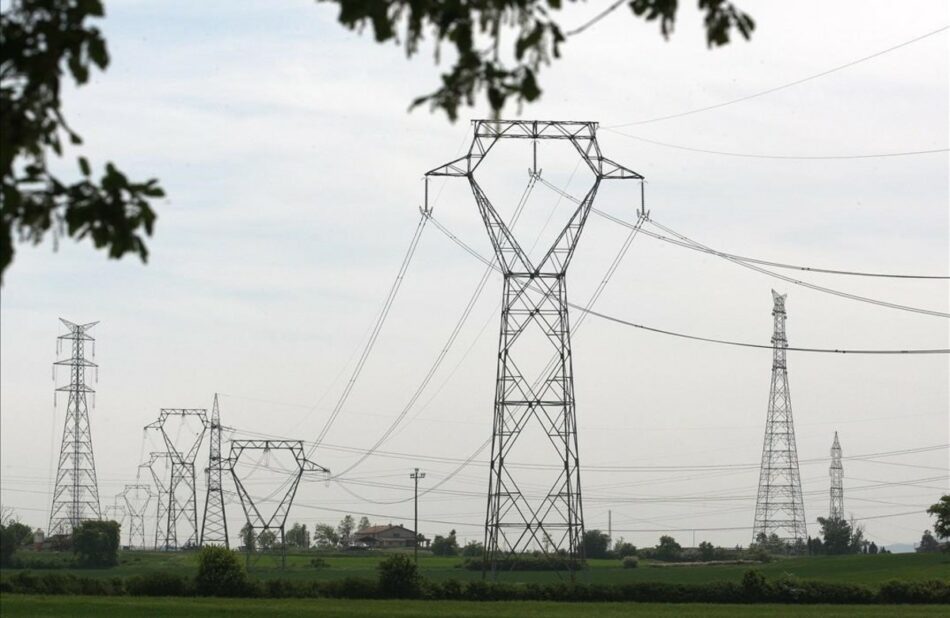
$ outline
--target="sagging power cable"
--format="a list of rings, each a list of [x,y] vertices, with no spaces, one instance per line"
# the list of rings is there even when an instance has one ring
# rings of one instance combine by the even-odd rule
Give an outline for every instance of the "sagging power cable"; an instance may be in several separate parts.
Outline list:
[[[569,302],[569,306],[584,313],[593,315],[609,321],[651,332],[692,340],[731,346],[772,350],[774,346],[698,336],[644,325],[603,313]],[[821,353],[890,355],[903,354],[950,354],[950,349],[946,348],[938,349],[854,349],[803,347],[786,347],[786,351]],[[493,263],[477,252],[454,234],[432,216],[430,219],[437,229],[466,251],[484,263],[488,264]],[[628,223],[632,227],[636,224]],[[599,212],[592,208],[592,211]]]
[[[345,405],[373,349],[407,272],[429,217],[423,212],[420,219],[407,251],[385,301],[364,348],[337,402],[317,438],[308,452],[308,456],[312,455],[314,451],[324,439]]]

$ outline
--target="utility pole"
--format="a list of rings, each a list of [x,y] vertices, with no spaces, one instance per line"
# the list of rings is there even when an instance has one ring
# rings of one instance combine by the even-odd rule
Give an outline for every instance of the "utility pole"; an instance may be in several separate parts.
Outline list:
[[[785,301],[787,295],[780,295],[773,290],[773,320],[774,324],[772,373],[767,421],[762,456],[753,532],[753,542],[758,542],[764,534],[766,540],[773,535],[787,544],[792,551],[799,550],[807,535],[796,443],[792,413],[786,361],[786,350],[788,346],[785,329],[786,318]]]
[[[572,580],[582,561],[584,530],[570,328],[566,279],[568,268],[601,183],[607,180],[644,180],[643,176],[603,156],[597,138],[597,123],[572,121],[478,120],[473,121],[474,137],[466,155],[426,172],[426,177],[458,177],[467,180],[495,253],[495,260],[504,277],[499,348],[497,358],[490,471],[485,524],[485,554],[483,576],[496,575],[499,565],[522,553],[536,551],[565,556]],[[551,245],[537,258],[528,255],[474,176],[483,173],[482,161],[502,139],[512,146],[519,140],[533,140],[532,169],[538,176],[537,146],[569,147],[592,174],[591,185]],[[540,429],[552,448],[544,451],[552,470],[539,481],[549,488],[536,498],[518,485],[539,482],[537,472],[525,473],[505,464],[535,450],[530,443]],[[523,374],[521,369],[534,366],[538,352],[552,359],[539,374]],[[527,425],[526,439],[518,441]],[[423,212],[432,211],[427,202]]]
[[[57,354],[65,340],[70,342],[70,357],[54,362],[53,377],[55,381],[57,366],[69,367],[70,383],[54,390],[54,407],[56,402],[56,392],[67,392],[68,398],[63,434],[48,528],[48,535],[69,534],[84,520],[101,520],[100,505],[87,398],[87,394],[92,394],[94,406],[94,390],[85,383],[86,369],[98,369],[97,365],[85,357],[86,342],[90,342],[93,358],[95,354],[95,339],[88,333],[98,322],[76,324],[60,318],[61,322],[68,328],[68,332],[57,339]]]
[[[613,541],[612,536],[612,511],[608,509],[608,538],[611,545]]]
[[[411,474],[410,472],[410,477],[414,482],[414,559],[417,565],[418,563],[418,547],[419,543],[418,522],[418,489],[419,479],[426,477],[425,473],[420,471],[417,466]]]

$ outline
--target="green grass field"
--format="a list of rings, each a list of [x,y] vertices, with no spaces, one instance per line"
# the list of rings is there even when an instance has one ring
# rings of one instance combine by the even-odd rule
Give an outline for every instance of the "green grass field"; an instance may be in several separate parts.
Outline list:
[[[865,555],[807,557],[782,559],[763,565],[736,565],[659,567],[643,561],[637,569],[623,569],[619,560],[591,560],[589,569],[580,574],[579,581],[591,583],[653,582],[696,583],[715,581],[740,581],[744,573],[751,568],[759,569],[769,579],[788,574],[799,578],[876,586],[891,579],[906,580],[950,579],[950,556],[943,554],[890,554],[869,556]],[[299,580],[326,580],[354,576],[375,579],[377,565],[383,556],[323,557],[329,566],[321,569],[310,566],[310,560],[320,554],[289,554],[287,569],[278,569],[276,560],[268,556],[261,557],[251,568],[252,575],[262,579],[279,578]],[[153,571],[171,571],[191,576],[197,571],[197,554],[190,552],[121,552],[119,566],[109,569],[68,569],[76,574],[95,577],[121,577]],[[420,556],[420,570],[425,577],[435,581],[450,579],[469,580],[481,578],[481,573],[460,568],[463,559],[427,556]],[[557,575],[550,572],[519,572],[499,573],[499,579],[512,582],[546,582],[556,580]],[[13,569],[3,569],[4,574],[14,573]]]
[[[374,601],[364,601],[320,599],[201,599],[104,597],[49,597],[7,594],[0,597],[0,612],[5,617],[51,618],[55,617],[96,618],[107,615],[111,618],[148,616],[157,618],[174,616],[207,617],[238,616],[249,618],[260,616],[343,618],[360,618],[380,616],[398,618],[425,618],[450,615],[454,618],[551,618],[593,616],[600,618],[616,618],[633,616],[690,617],[774,616],[778,617],[817,616],[827,617],[850,616],[882,617],[899,615],[909,617],[946,615],[946,606],[901,606],[897,612],[894,606],[845,606],[823,605],[801,606],[779,605],[654,604],[514,602]]]

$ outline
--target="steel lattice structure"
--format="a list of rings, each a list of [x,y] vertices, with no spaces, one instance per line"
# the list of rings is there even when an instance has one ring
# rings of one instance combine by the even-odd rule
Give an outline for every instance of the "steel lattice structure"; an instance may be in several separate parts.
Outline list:
[[[168,550],[198,546],[199,531],[197,511],[195,461],[197,453],[208,427],[207,411],[203,409],[170,409],[162,408],[160,412],[159,418],[144,428],[158,430],[162,435],[171,464],[169,481],[167,487],[167,508],[163,534],[157,547]],[[201,429],[192,439],[186,449],[180,450],[166,430],[165,425],[168,418],[177,416],[181,418],[196,417],[201,423]],[[183,542],[179,541],[179,524],[182,519],[188,533]],[[163,527],[159,520],[159,528]]]
[[[843,475],[842,455],[842,451],[836,430],[831,451],[831,464],[829,470],[829,474],[831,479],[830,496],[829,518],[832,519],[844,520],[845,516],[844,507]]]
[[[788,346],[785,327],[786,319],[785,300],[787,295],[781,295],[773,290],[773,319],[774,323],[772,372],[767,420],[763,448],[753,532],[753,541],[772,539],[773,535],[785,543],[793,551],[798,551],[807,537],[806,523],[803,502],[786,362],[786,350]]]
[[[504,277],[499,349],[494,403],[492,448],[485,528],[485,568],[495,573],[503,561],[520,553],[533,550],[567,555],[571,574],[583,556],[583,534],[584,530],[566,280],[567,270],[602,179],[644,180],[641,175],[602,156],[596,135],[597,123],[587,122],[474,120],[474,138],[466,155],[429,171],[425,178],[442,176],[467,178]],[[537,143],[557,139],[570,143],[593,174],[593,183],[547,251],[537,263],[531,261],[476,180],[475,171],[496,144],[505,139],[532,140],[535,149],[534,174],[537,170]],[[559,466],[555,478],[540,500],[525,495],[519,486],[519,471],[505,465],[507,460],[518,455],[518,440],[527,425],[542,431],[553,450],[548,454]],[[539,376],[524,375],[518,365],[528,352],[520,343],[538,335],[549,343],[556,360],[553,369]]]
[[[209,464],[207,470],[207,491],[203,514],[200,543],[202,546],[219,544],[229,548],[229,543],[222,480],[223,463],[221,455],[221,428],[218,397],[215,393],[213,404],[210,425],[210,433]]]
[[[148,461],[141,463],[139,468],[147,468],[151,474],[156,490],[156,519],[153,549],[160,549],[160,542],[165,538],[167,530],[168,512],[168,483],[162,474],[155,470],[155,464],[160,460],[164,460],[167,468],[170,457],[167,452],[151,452]]]
[[[87,397],[87,393],[94,396],[95,390],[86,384],[86,369],[98,369],[96,364],[86,358],[86,343],[90,342],[94,357],[94,338],[88,333],[98,322],[76,324],[60,318],[61,322],[68,328],[68,332],[57,339],[57,354],[65,340],[70,342],[70,358],[54,362],[53,377],[57,366],[70,367],[70,384],[55,389],[55,393],[66,392],[68,397],[63,434],[48,528],[49,535],[70,534],[81,521],[101,519],[100,504]]]
[[[303,472],[321,472],[329,475],[329,470],[307,459],[302,440],[232,440],[229,457],[227,462],[238,493],[248,526],[252,529],[255,539],[259,539],[262,533],[278,531],[282,568],[286,563],[285,524]],[[286,489],[277,506],[269,517],[264,514],[247,491],[236,469],[242,455],[248,451],[268,451],[281,450],[290,452],[295,461],[297,468],[289,472],[290,476],[289,482],[285,484]],[[251,546],[246,546],[248,563],[250,559]]]
[[[125,484],[123,491],[118,495],[124,500],[129,522],[129,549],[146,549],[145,513],[153,495],[149,486],[145,484]]]

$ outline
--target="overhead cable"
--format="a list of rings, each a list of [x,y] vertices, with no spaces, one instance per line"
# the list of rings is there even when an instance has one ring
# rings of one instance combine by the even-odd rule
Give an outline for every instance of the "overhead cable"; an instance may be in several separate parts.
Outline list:
[[[480,297],[490,276],[494,271],[492,267],[487,267],[468,302],[445,343],[422,380],[399,413],[370,449],[354,462],[341,472],[334,474],[333,478],[344,476],[361,464],[378,448],[386,442],[406,416],[415,405],[433,378],[452,347]],[[534,187],[537,178],[537,174],[529,174],[529,179],[509,224],[514,225],[520,216]]]
[[[403,281],[406,273],[417,247],[428,218],[425,214],[422,214],[407,251],[381,310],[368,340],[337,402],[314,443],[308,452],[308,458],[324,439],[346,403],[373,349]]]
[[[698,250],[716,255],[736,264],[796,285],[850,299],[895,309],[939,317],[950,318],[950,314],[943,312],[889,302],[862,296],[810,283],[780,274],[726,253],[718,251],[691,239],[680,233],[659,223],[647,216],[645,221],[676,237],[682,243]],[[596,208],[592,207],[591,211],[599,216],[624,227],[631,229],[638,228],[643,222],[633,223],[612,215]],[[541,183],[550,189],[575,202],[580,203],[579,199],[559,188],[542,178]],[[642,233],[657,238],[657,234],[641,228]],[[907,353],[902,351],[890,353]],[[670,240],[665,238],[661,240]]]
[[[736,264],[799,286],[853,300],[868,303],[893,309],[945,318],[950,318],[949,313],[884,301],[837,290],[797,279],[760,267],[760,266],[729,257],[723,254],[718,255],[723,258]],[[679,233],[651,219],[647,219],[649,223],[685,242],[706,250],[712,249]],[[620,221],[614,217],[604,215],[613,220]],[[626,223],[627,226],[635,224]]]
[[[946,25],[942,27],[898,44],[871,54],[800,79],[774,87],[720,103],[673,114],[636,121],[628,122],[614,125],[604,128],[615,128],[652,123],[683,117],[720,108],[759,97],[779,91],[819,78],[897,50],[945,31],[950,27]]]
[[[602,319],[650,332],[703,342],[740,347],[772,350],[774,346],[770,345],[734,341],[694,335],[663,329],[648,326],[606,314],[569,302],[569,306],[584,313],[596,316]],[[786,351],[800,352],[846,354],[900,355],[921,354],[950,354],[950,348],[932,349],[859,349],[826,348],[806,347],[786,347]],[[492,263],[468,245],[432,216],[430,218],[437,229],[467,252],[486,264]],[[631,227],[636,225],[617,219],[622,223]],[[592,208],[592,211],[601,215],[601,211]]]
[[[941,148],[903,151],[855,154],[819,155],[799,155],[748,153],[708,149],[681,145],[664,142],[630,134],[616,129],[605,128],[603,129],[621,136],[663,147],[691,152],[741,158],[785,160],[846,160],[888,158],[943,153],[950,152],[950,148],[945,147]]]

